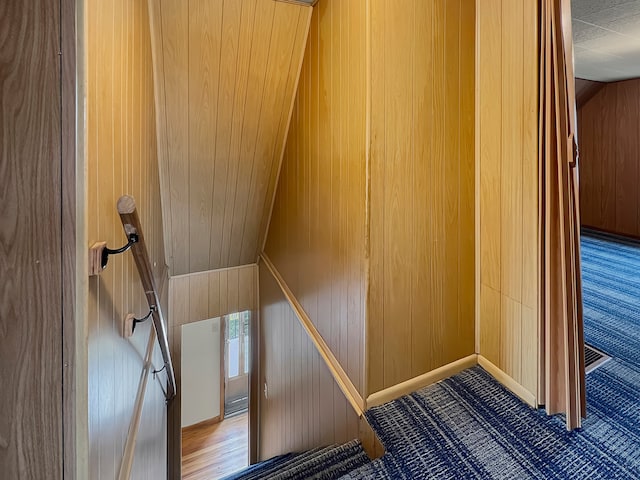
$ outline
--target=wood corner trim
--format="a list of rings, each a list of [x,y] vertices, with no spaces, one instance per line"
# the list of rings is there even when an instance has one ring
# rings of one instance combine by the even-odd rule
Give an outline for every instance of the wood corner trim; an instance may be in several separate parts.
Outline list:
[[[514,379],[499,368],[490,361],[481,355],[478,355],[478,364],[483,368],[496,380],[508,389],[531,407],[537,408],[537,401],[535,395],[529,391]]]

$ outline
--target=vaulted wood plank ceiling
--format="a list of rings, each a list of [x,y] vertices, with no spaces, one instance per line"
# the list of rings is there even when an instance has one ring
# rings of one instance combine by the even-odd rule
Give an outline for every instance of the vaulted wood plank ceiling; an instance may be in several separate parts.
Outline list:
[[[309,26],[311,7],[270,0],[156,0],[150,2],[153,44],[158,126],[158,152],[160,165],[166,254],[172,276],[256,262],[266,231]]]

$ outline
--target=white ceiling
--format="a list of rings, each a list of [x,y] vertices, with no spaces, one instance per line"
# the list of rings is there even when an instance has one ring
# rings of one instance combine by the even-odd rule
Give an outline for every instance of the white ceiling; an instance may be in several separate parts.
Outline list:
[[[640,0],[571,0],[575,63],[575,77],[599,81],[614,81],[640,77]]]

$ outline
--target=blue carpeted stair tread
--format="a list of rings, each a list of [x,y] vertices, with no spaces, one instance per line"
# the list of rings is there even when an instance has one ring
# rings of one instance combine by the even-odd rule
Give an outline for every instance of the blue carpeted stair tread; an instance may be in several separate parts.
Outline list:
[[[282,480],[331,480],[339,478],[345,474],[366,464],[369,460],[359,441],[355,440],[342,445],[333,445],[325,447],[321,447],[300,453],[293,453],[277,457],[255,465],[229,476],[224,480],[255,480],[259,479]]]
[[[336,479],[353,470],[369,462],[369,457],[364,451],[359,441],[355,440],[345,444],[334,448],[318,456],[313,468],[308,468],[306,472],[307,478],[313,480],[325,480]],[[283,476],[282,480],[289,480],[290,477]]]
[[[303,452],[285,454],[249,467],[250,468],[235,473],[224,480],[254,480],[265,478],[272,478],[280,472],[289,469],[294,468],[302,462],[329,447],[319,447]]]
[[[278,456],[257,464],[248,467],[240,471],[223,478],[223,480],[238,480],[236,479],[249,480],[263,478],[261,474],[270,470],[279,468],[286,464],[285,463],[299,454],[294,453],[290,453],[284,455]]]
[[[314,465],[318,457],[329,451],[335,447],[335,445],[322,447],[307,451],[300,454],[291,462],[288,464],[286,469],[278,469],[278,471],[273,472],[269,478],[275,480],[280,480],[284,478],[307,478],[299,475],[304,475],[305,469]]]

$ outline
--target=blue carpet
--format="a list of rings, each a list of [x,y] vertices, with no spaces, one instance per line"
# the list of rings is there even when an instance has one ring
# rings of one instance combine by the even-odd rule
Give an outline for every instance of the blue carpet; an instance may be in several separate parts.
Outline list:
[[[226,478],[225,480],[257,480],[261,479],[280,480],[334,480],[370,462],[369,458],[364,451],[359,441],[355,440],[344,444],[318,448],[301,453],[293,453],[276,457],[243,470]]]
[[[368,411],[367,417],[387,450],[384,456],[343,477],[345,479],[467,479],[640,479],[640,247],[585,236],[582,241],[585,336],[587,342],[614,358],[587,376],[588,417],[580,431],[567,432],[562,418],[546,416],[544,412],[531,409],[500,385],[481,368],[476,367],[415,393]]]

